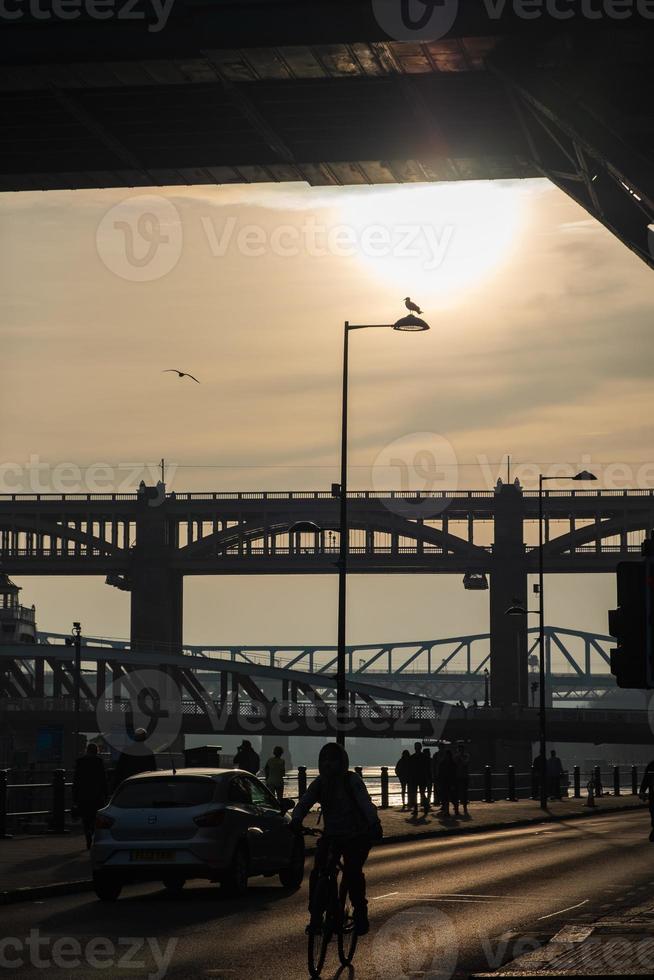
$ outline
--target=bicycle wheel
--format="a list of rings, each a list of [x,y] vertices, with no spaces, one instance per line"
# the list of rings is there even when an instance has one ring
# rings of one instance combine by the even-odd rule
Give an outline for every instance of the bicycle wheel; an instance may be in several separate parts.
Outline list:
[[[322,920],[322,928],[320,932],[312,933],[308,936],[308,965],[310,976],[316,978],[320,976],[325,960],[329,944],[335,927],[333,906],[335,905],[333,893],[332,882],[327,876],[321,876],[316,885],[314,900],[315,912],[312,912],[312,919],[319,916]]]
[[[354,956],[358,937],[355,928],[353,907],[347,889],[347,885],[342,875],[339,887],[339,918],[337,930],[338,952],[340,961],[343,966],[350,965]]]

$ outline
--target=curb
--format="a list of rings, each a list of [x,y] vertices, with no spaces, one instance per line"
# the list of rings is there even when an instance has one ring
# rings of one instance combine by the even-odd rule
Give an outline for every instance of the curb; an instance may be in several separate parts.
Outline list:
[[[644,808],[645,804],[634,803],[603,809],[599,806],[567,814],[559,815],[552,814],[509,821],[500,821],[483,825],[433,829],[419,832],[388,835],[383,838],[382,845],[389,844],[406,843],[415,840],[435,839],[445,837],[457,837],[478,834],[500,830],[525,827],[545,823],[560,822]],[[35,900],[80,893],[93,890],[93,880],[83,879],[36,886],[29,886],[0,892],[0,906]],[[315,848],[307,848],[307,853],[312,853]]]
[[[93,883],[91,879],[69,881],[37,886],[29,886],[0,892],[0,906],[46,898],[79,893],[93,889]]]

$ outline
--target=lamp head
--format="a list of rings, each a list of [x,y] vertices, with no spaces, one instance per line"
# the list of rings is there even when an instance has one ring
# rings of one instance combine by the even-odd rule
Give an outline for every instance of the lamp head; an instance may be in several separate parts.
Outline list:
[[[571,478],[574,481],[593,481],[597,480],[597,476],[587,470],[583,470]]]
[[[429,325],[422,319],[411,314],[410,314],[393,323],[393,329],[397,331],[412,332],[422,332],[430,329]]]

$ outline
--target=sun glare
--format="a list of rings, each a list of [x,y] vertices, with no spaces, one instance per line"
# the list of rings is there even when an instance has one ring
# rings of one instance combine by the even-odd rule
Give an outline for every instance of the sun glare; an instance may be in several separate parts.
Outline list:
[[[523,196],[519,188],[505,184],[489,182],[463,182],[410,187],[376,188],[349,195],[341,206],[341,218],[345,225],[354,229],[358,257],[370,272],[384,281],[399,287],[403,295],[416,295],[422,304],[433,298],[452,303],[463,297],[463,290],[482,283],[506,260],[517,238],[523,211]]]

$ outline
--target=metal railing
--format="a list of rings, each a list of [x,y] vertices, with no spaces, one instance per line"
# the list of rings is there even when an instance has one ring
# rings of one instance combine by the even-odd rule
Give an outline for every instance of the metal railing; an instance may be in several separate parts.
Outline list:
[[[71,812],[69,799],[72,782],[66,779],[66,769],[55,769],[36,778],[50,777],[48,782],[23,781],[10,783],[11,770],[0,770],[0,839],[9,838],[12,831],[26,829],[40,818],[40,823],[46,822],[48,831],[55,834],[67,832],[66,821]],[[597,766],[583,773],[579,766],[562,773],[559,785],[549,794],[551,798],[586,798],[590,807],[596,797],[638,795],[640,784],[638,766],[628,767],[613,766],[603,771]],[[469,801],[491,803],[502,800],[509,802],[539,798],[539,772],[533,767],[526,771],[516,771],[512,765],[500,771],[486,765],[481,771],[469,773],[467,792]],[[361,775],[373,800],[383,809],[402,804],[402,787],[392,767],[354,767]],[[317,770],[299,766],[297,770],[289,771],[285,781],[285,795],[296,798],[304,792],[309,781],[317,775]],[[436,806],[435,789],[432,785],[430,792],[430,803]]]

